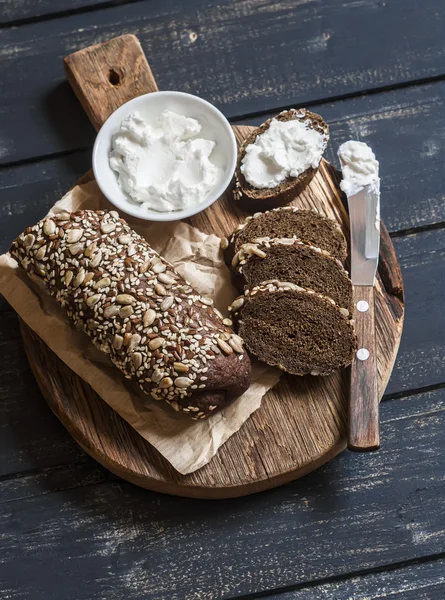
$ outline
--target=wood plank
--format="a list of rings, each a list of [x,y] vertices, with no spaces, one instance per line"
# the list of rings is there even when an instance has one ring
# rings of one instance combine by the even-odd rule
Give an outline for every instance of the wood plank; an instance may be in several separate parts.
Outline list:
[[[31,473],[5,479],[1,483],[1,492],[0,503],[17,501],[48,493],[96,484],[105,481],[111,477],[99,464],[92,461],[87,461],[80,463],[73,463],[66,465],[41,469],[35,473]]]
[[[90,460],[73,440],[48,408],[40,394],[25,355],[16,315],[11,311],[1,311],[0,316],[0,354],[3,358],[0,369],[0,477],[13,473],[57,465]]]
[[[328,599],[381,600],[388,598],[392,600],[442,600],[445,596],[445,559],[439,559],[377,573],[373,573],[350,578],[346,580],[317,585],[314,583],[310,588],[304,587],[298,590],[285,593],[267,596],[268,600],[324,600]]]
[[[442,358],[445,354],[445,341],[442,336],[445,328],[443,268],[445,252],[445,229],[400,237],[394,240],[404,278],[408,316],[405,323],[400,350],[387,390],[387,395],[445,382],[445,369]],[[1,405],[5,412],[2,416],[3,432],[0,459],[0,475],[79,460],[84,455],[49,411],[39,393],[24,355],[15,314],[10,311],[0,317],[0,339],[7,350],[8,361],[0,364]],[[34,428],[33,423],[40,423]]]
[[[401,268],[405,287],[406,317],[399,353],[386,394],[390,394],[445,382],[445,313],[443,309],[445,302],[444,262],[445,258],[445,228],[406,236],[394,239],[394,244]]]
[[[50,17],[52,18],[58,14],[64,14],[68,13],[92,10],[98,10],[112,6],[120,5],[139,0],[70,0],[69,5],[63,0],[0,0],[0,26],[5,26],[13,24],[16,26],[23,21],[27,22],[31,20],[39,20]]]
[[[93,133],[66,82],[63,72],[62,58],[74,51],[123,33],[138,34],[160,89],[178,89],[198,94],[215,104],[231,117],[330,98],[445,74],[445,48],[442,43],[442,20],[436,16],[444,10],[442,0],[404,0],[402,20],[400,3],[346,0],[340,4],[335,0],[290,2],[286,0],[267,2],[260,0],[194,0],[184,3],[179,0],[152,0],[143,4],[138,3],[2,30],[0,50],[0,112],[2,116],[0,160],[3,164],[35,156],[84,147],[92,142]],[[379,32],[379,44],[375,43],[375,31]]]
[[[67,155],[7,168],[0,169],[0,252],[5,253],[14,238],[29,225],[38,221],[58,199],[62,197],[91,166],[91,151],[87,150]]]
[[[209,600],[251,594],[401,562],[443,552],[445,535],[441,499],[445,494],[445,389],[384,403],[382,409],[382,430],[384,443],[380,451],[372,455],[345,453],[318,471],[287,486],[248,498],[222,502],[190,500],[157,495],[117,481],[38,495],[0,505],[0,516],[3,534],[0,540],[3,572],[0,595],[35,599],[55,597],[63,587],[65,600],[88,600],[96,598],[160,599],[205,598]]]

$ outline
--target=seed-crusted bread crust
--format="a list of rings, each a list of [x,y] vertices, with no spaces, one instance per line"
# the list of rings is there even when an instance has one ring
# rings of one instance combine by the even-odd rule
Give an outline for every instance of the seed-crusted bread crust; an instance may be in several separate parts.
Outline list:
[[[241,164],[247,146],[255,142],[256,138],[268,129],[272,120],[287,121],[296,119],[310,123],[310,126],[320,132],[325,139],[324,149],[326,149],[329,139],[329,128],[321,116],[305,109],[289,109],[280,113],[276,116],[269,119],[248,136],[239,149],[238,158],[235,174],[234,200],[245,210],[251,211],[266,210],[285,205],[297,197],[314,177],[318,168],[309,168],[297,177],[288,177],[280,184],[274,188],[260,189],[253,186],[246,180],[241,170]]]
[[[356,345],[356,339],[349,313],[346,308],[339,308],[332,299],[288,282],[269,281],[246,292],[235,300],[229,308],[237,325],[239,335],[243,337],[248,350],[260,360],[295,375],[327,375],[338,368],[351,364]]]
[[[228,240],[222,242],[226,264],[231,265],[234,256],[240,249],[242,245],[254,242],[258,239],[269,238],[295,238],[309,245],[325,250],[335,258],[344,263],[347,257],[347,246],[345,238],[337,222],[312,210],[307,210],[289,206],[275,209],[269,211],[256,213],[248,218],[235,229]]]
[[[244,288],[252,288],[259,285],[264,281],[274,279],[291,282],[301,287],[314,290],[333,299],[338,306],[347,308],[352,313],[352,285],[348,275],[341,262],[334,258],[325,250],[307,245],[300,241],[292,238],[265,239],[261,242],[245,244],[237,253],[232,261],[233,266],[231,270],[234,284],[241,292]]]
[[[30,276],[39,278],[50,295],[65,309],[70,320],[87,334],[98,349],[107,354],[128,380],[134,380],[143,391],[158,400],[164,400],[174,409],[195,419],[204,418],[226,406],[249,386],[251,374],[250,361],[242,346],[242,341],[223,321],[222,315],[212,306],[212,301],[200,295],[140,236],[115,212],[83,210],[71,214],[63,211],[28,228],[12,244],[10,253]]]

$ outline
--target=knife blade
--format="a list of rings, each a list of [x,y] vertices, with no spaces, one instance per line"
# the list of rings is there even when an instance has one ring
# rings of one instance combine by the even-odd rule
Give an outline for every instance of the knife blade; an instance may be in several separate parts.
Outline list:
[[[350,222],[351,264],[351,278],[353,285],[364,286],[373,284],[378,264],[380,241],[380,194],[378,182],[367,185],[356,193],[348,197],[348,202]]]

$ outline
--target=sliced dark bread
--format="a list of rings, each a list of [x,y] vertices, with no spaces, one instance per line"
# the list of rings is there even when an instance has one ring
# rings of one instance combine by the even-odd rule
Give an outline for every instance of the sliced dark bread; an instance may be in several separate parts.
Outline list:
[[[311,210],[304,210],[293,207],[284,207],[261,213],[257,213],[249,217],[235,229],[229,240],[224,241],[226,263],[230,266],[235,255],[244,244],[255,242],[264,238],[295,238],[309,245],[325,250],[335,258],[344,263],[347,256],[347,247],[345,238],[337,222]]]
[[[344,309],[340,309],[332,299],[289,283],[276,282],[266,282],[234,300],[230,309],[238,329],[238,333],[243,339],[248,350],[261,361],[295,375],[327,375],[336,369],[351,364],[356,346],[356,339],[352,324]]]
[[[280,184],[272,188],[256,188],[248,182],[241,171],[242,162],[248,145],[254,143],[257,137],[265,132],[271,125],[272,117],[250,134],[240,147],[235,174],[235,183],[234,198],[244,210],[253,211],[261,211],[284,205],[290,202],[302,192],[317,172],[318,168],[310,167],[297,177],[288,177]],[[288,121],[296,119],[308,123],[310,127],[321,133],[324,139],[324,150],[327,146],[329,139],[329,128],[321,116],[305,109],[291,109],[283,112],[272,118],[281,121]]]
[[[280,281],[294,283],[301,287],[311,289],[332,298],[338,306],[346,308],[352,313],[352,285],[347,273],[340,261],[334,258],[325,250],[304,244],[300,241],[289,238],[278,238],[256,244],[251,243],[243,245],[236,255],[235,264],[232,270],[234,284],[241,291],[245,288],[252,288],[268,280],[276,279]]]

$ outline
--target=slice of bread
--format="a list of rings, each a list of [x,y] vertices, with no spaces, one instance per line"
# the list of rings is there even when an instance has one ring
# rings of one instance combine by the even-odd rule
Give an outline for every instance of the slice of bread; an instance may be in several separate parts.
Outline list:
[[[304,288],[308,288],[332,298],[338,306],[346,308],[352,315],[352,285],[348,275],[341,262],[334,258],[325,250],[304,244],[300,240],[275,238],[269,241],[265,241],[257,244],[244,244],[236,255],[235,265],[232,270],[234,284],[241,292],[244,288],[252,288],[259,285],[264,281],[275,279],[285,282],[290,282]]]
[[[248,145],[254,143],[258,136],[264,133],[270,126],[272,117],[251,133],[241,146],[238,155],[238,160],[235,173],[235,181],[234,198],[244,210],[253,211],[261,211],[284,205],[290,202],[298,196],[313,178],[319,168],[310,167],[297,177],[288,177],[281,183],[273,188],[256,188],[247,181],[241,170],[242,162]],[[329,139],[329,128],[321,116],[304,109],[291,109],[282,112],[272,118],[281,121],[289,121],[295,119],[306,122],[314,129],[322,134],[325,142],[323,151],[327,146]]]
[[[356,346],[356,339],[352,324],[344,309],[340,309],[332,299],[287,282],[270,281],[254,288],[235,300],[230,309],[238,328],[238,333],[243,339],[248,350],[261,361],[295,375],[327,375],[336,369],[351,364]]]
[[[302,210],[295,207],[284,207],[261,213],[257,213],[249,217],[237,227],[226,244],[225,255],[226,263],[230,266],[235,255],[244,244],[254,242],[262,238],[295,238],[307,244],[327,251],[330,255],[344,263],[347,257],[347,244],[339,225],[333,220],[311,210]]]

